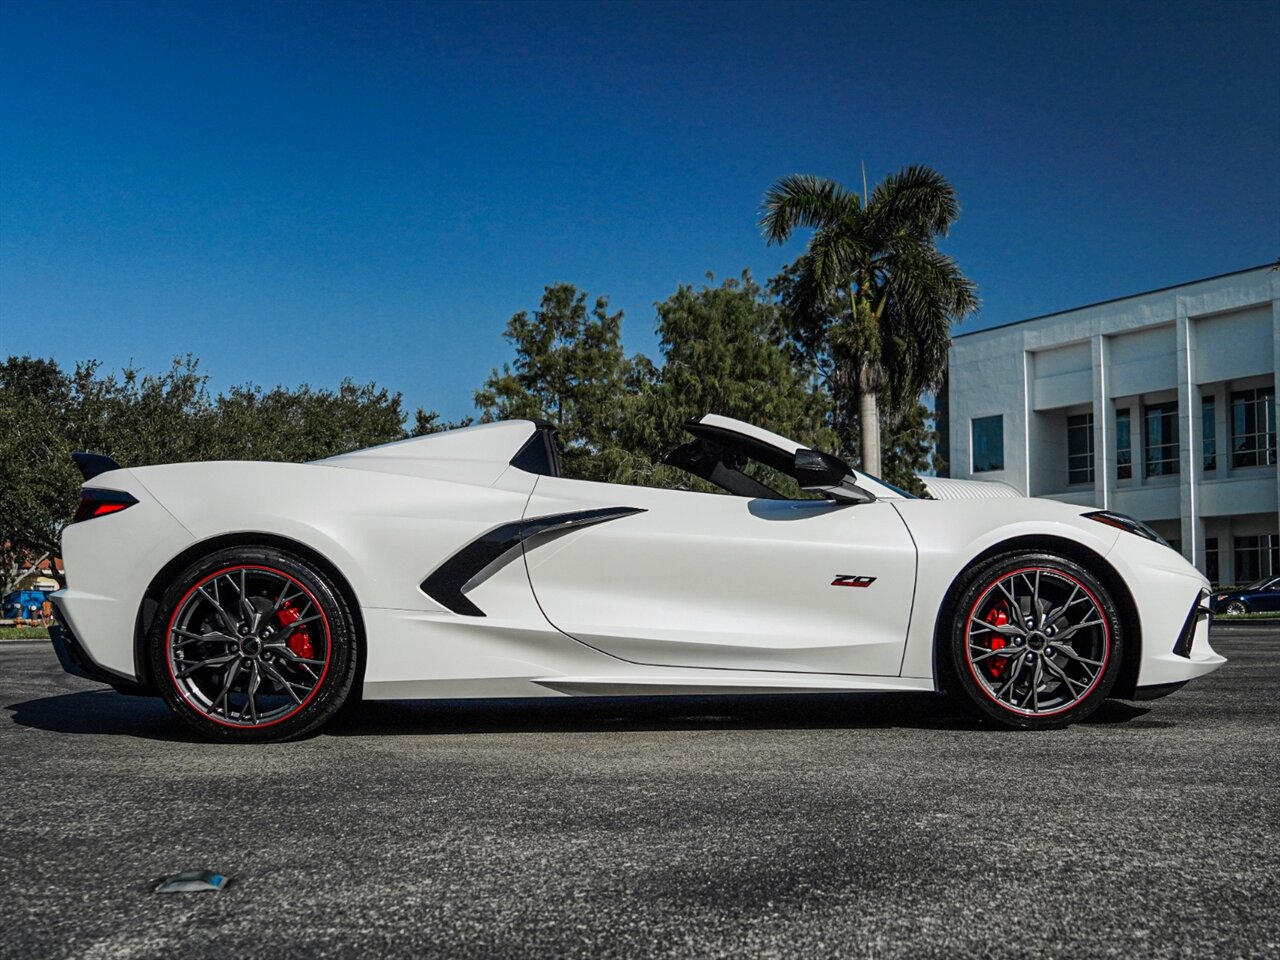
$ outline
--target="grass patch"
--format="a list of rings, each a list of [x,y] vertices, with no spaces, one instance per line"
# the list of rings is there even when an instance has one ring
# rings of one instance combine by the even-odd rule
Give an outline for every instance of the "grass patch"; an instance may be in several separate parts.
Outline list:
[[[43,627],[0,627],[0,640],[12,640],[16,639],[29,640],[48,640],[49,636],[47,628]]]
[[[1280,620],[1280,612],[1266,612],[1262,613],[1249,613],[1238,615],[1228,615],[1224,613],[1215,614],[1213,618],[1215,622],[1231,622],[1255,620]]]

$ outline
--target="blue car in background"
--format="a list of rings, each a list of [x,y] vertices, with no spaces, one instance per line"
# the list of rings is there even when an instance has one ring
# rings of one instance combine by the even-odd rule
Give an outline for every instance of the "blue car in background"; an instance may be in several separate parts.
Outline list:
[[[1213,612],[1234,615],[1249,613],[1280,611],[1280,577],[1268,577],[1256,581],[1234,591],[1213,593],[1210,598],[1210,607]]]

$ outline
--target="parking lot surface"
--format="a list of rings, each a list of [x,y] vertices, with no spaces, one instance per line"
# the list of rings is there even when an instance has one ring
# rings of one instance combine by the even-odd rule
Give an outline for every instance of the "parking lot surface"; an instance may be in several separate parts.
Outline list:
[[[0,643],[0,956],[18,958],[433,956],[450,957],[1280,957],[1280,631],[1269,627],[1215,631],[1214,643],[1232,662],[1166,700],[1137,705],[1110,702],[1086,724],[1048,733],[1006,733],[969,720],[944,698],[931,695],[362,705],[307,741],[267,747],[220,746],[193,740],[157,700],[125,697],[61,673],[48,644]],[[205,866],[234,877],[226,892],[164,896],[151,892],[159,876]]]

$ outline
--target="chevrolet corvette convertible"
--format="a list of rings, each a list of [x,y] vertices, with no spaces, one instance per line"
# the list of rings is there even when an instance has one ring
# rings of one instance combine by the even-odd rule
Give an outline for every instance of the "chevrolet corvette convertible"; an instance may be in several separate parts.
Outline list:
[[[1056,728],[1089,715],[1107,697],[1142,700],[1162,696],[1225,662],[1208,644],[1208,582],[1149,528],[1122,515],[1047,500],[983,495],[1007,487],[936,481],[937,498],[918,498],[776,434],[727,417],[707,415],[686,422],[690,439],[665,458],[699,489],[657,489],[562,477],[555,431],[548,424],[518,419],[435,434],[309,463],[209,462],[122,468],[104,455],[76,454],[85,481],[79,508],[62,535],[67,587],[55,594],[54,645],[64,669],[128,692],[158,694],[181,720],[213,739],[254,742],[289,739],[316,729],[350,699],[479,698],[944,690],[990,721],[1013,728]]]

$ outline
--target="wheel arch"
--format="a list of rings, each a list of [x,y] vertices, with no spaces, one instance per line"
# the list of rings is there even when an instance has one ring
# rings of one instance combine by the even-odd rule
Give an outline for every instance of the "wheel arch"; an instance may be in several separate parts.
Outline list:
[[[358,598],[349,580],[336,565],[316,549],[289,537],[259,532],[243,532],[216,536],[192,544],[170,560],[156,573],[145,590],[136,615],[134,633],[134,655],[135,671],[145,688],[154,692],[156,685],[146,653],[146,640],[164,592],[180,572],[202,557],[228,547],[243,546],[271,547],[293,553],[315,566],[332,579],[334,585],[342,594],[352,614],[356,631],[358,666],[352,692],[357,698],[362,687],[367,656],[367,637]]]
[[[1114,599],[1120,615],[1124,641],[1120,673],[1110,696],[1121,699],[1130,699],[1136,690],[1142,647],[1141,625],[1134,598],[1123,578],[1105,558],[1091,548],[1069,539],[1050,535],[1025,535],[999,541],[971,558],[957,574],[945,594],[935,622],[933,656],[934,671],[939,688],[947,689],[952,679],[950,658],[945,655],[947,638],[964,577],[970,570],[995,556],[1016,551],[1045,551],[1061,555],[1078,563],[1099,579]]]

